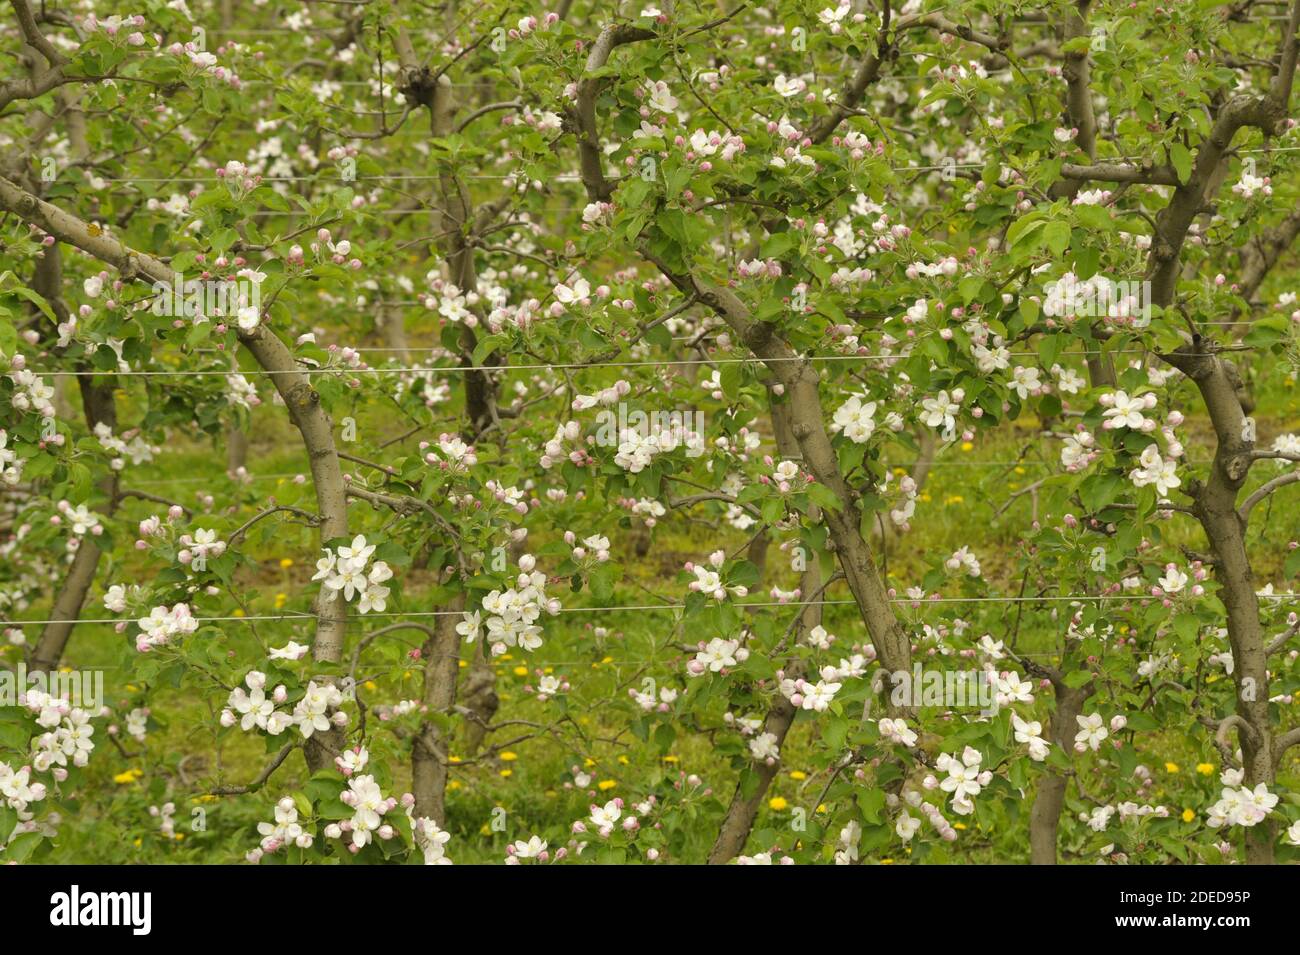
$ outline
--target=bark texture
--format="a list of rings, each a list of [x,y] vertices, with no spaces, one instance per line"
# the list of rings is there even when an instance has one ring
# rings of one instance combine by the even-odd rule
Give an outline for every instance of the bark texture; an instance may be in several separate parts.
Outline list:
[[[454,614],[436,617],[434,632],[423,645],[424,675],[423,703],[428,713],[412,746],[412,789],[417,817],[430,817],[442,827],[445,823],[445,795],[448,776],[448,735],[439,726],[436,718],[450,718],[456,699],[460,637],[455,628],[460,618]],[[464,608],[464,594],[456,597],[443,609],[458,612]]]

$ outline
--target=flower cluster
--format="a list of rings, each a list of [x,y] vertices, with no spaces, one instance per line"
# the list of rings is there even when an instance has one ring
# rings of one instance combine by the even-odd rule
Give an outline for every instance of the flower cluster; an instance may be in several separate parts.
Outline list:
[[[350,835],[348,849],[355,853],[371,842],[374,836],[386,841],[396,836],[396,831],[391,824],[384,822],[383,816],[397,807],[399,801],[393,797],[386,797],[372,775],[351,776],[346,789],[340,795],[340,801],[353,810],[353,817],[340,823],[332,823],[325,828],[324,833],[327,838],[341,838],[346,834]]]
[[[1075,750],[1079,753],[1084,753],[1090,749],[1095,752],[1099,750],[1100,745],[1109,735],[1109,731],[1104,724],[1103,718],[1098,712],[1093,714],[1076,716],[1076,720],[1079,730],[1075,737]]]
[[[425,463],[453,473],[464,473],[478,463],[475,448],[455,435],[445,433],[440,435],[437,447],[437,453],[430,451],[425,455]]]
[[[149,462],[161,451],[160,447],[146,443],[137,431],[130,431],[116,437],[109,426],[101,422],[95,425],[94,432],[101,446],[113,456],[109,466],[114,470],[123,470],[128,458],[133,466]]]
[[[0,796],[3,796],[9,808],[21,813],[25,812],[30,803],[41,801],[46,797],[46,788],[44,784],[31,781],[32,768],[24,765],[15,771],[7,762],[0,761]]]
[[[1159,401],[1153,391],[1142,395],[1129,396],[1124,390],[1102,394],[1098,400],[1105,410],[1103,414],[1104,419],[1102,427],[1108,430],[1124,428],[1140,431],[1153,431],[1157,425],[1155,421],[1144,416],[1143,412],[1154,409]]]
[[[14,391],[10,399],[11,406],[17,411],[33,411],[47,418],[54,418],[57,413],[52,401],[55,392],[53,387],[46,384],[40,376],[26,369],[26,361],[23,355],[14,355],[11,359],[9,377],[14,386]]]
[[[901,719],[881,718],[877,725],[882,738],[896,744],[911,748],[917,744],[918,734],[909,728],[905,720]]]
[[[537,623],[543,611],[551,615],[557,615],[562,608],[560,601],[545,595],[546,575],[533,569],[536,560],[530,555],[522,555],[519,566],[529,568],[518,575],[514,587],[492,591],[483,598],[481,611],[465,612],[461,623],[457,625],[457,632],[469,642],[476,640],[486,626],[486,638],[491,644],[491,653],[496,656],[506,653],[509,648],[516,647],[529,651],[537,650],[542,644],[542,627]]]
[[[1061,465],[1067,472],[1076,473],[1083,471],[1093,462],[1100,452],[1096,448],[1094,436],[1080,425],[1074,434],[1068,435],[1065,439],[1060,455]]]
[[[304,849],[311,847],[314,842],[314,836],[299,823],[297,807],[292,797],[285,796],[276,804],[273,823],[262,822],[257,825],[258,833],[263,837],[260,844],[260,852],[256,850],[249,854],[249,860],[256,862],[261,857],[261,853],[274,853],[282,847],[292,844]]]
[[[688,589],[719,601],[725,600],[729,592],[737,598],[742,598],[748,595],[748,587],[740,585],[725,586],[720,572],[725,564],[726,556],[724,551],[719,550],[710,554],[707,565],[688,562],[684,565],[684,570],[695,575],[695,579],[689,583]]]
[[[968,577],[979,578],[981,574],[981,566],[979,560],[972,554],[967,546],[962,546],[945,561],[945,567],[951,572],[964,572]]]
[[[366,570],[376,548],[361,535],[357,535],[350,545],[339,546],[336,550],[323,548],[325,555],[316,564],[317,571],[312,580],[323,580],[324,587],[334,595],[342,594],[344,601],[357,600],[358,611],[363,614],[371,611],[384,612],[391,589],[382,584],[394,576],[386,561],[376,561]]]
[[[246,675],[244,682],[248,689],[237,687],[228,694],[227,707],[221,712],[220,721],[223,727],[232,727],[238,721],[241,729],[247,733],[255,727],[273,736],[278,736],[291,726],[297,727],[304,738],[310,738],[314,733],[328,731],[331,726],[345,726],[348,719],[347,714],[337,708],[345,701],[342,692],[333,684],[320,684],[310,680],[302,698],[295,703],[291,711],[276,708],[288,700],[288,691],[284,685],[277,685],[268,696],[266,689],[266,674],[254,669]]]
[[[8,434],[4,429],[0,429],[0,483],[11,486],[17,485],[21,480],[24,461],[17,458],[17,453],[8,447]]]
[[[181,548],[176,558],[183,564],[191,565],[196,569],[202,569],[209,558],[220,557],[226,550],[226,543],[217,539],[217,531],[208,529],[199,528],[194,531],[193,535],[185,534],[178,537]]]
[[[138,618],[137,623],[141,631],[136,640],[136,649],[143,653],[148,652],[154,648],[169,644],[174,637],[187,635],[198,630],[199,622],[193,615],[188,605],[184,603],[177,603],[169,609],[164,606],[155,606],[148,617]]]
[[[687,664],[687,673],[691,676],[699,676],[709,672],[717,673],[744,661],[748,656],[748,651],[740,646],[740,641],[715,637],[706,644],[702,642],[694,659]]]
[[[871,438],[876,426],[874,419],[877,403],[865,401],[865,396],[853,395],[835,411],[831,428],[834,433],[841,433],[853,443],[865,443]]]
[[[1046,759],[1050,749],[1050,743],[1042,738],[1042,724],[1038,721],[1027,721],[1022,719],[1016,714],[1012,712],[1012,723],[1016,741],[1027,745],[1030,758],[1036,761],[1040,762]]]
[[[88,533],[98,537],[104,530],[101,516],[91,511],[83,504],[73,506],[68,500],[60,500],[56,506],[60,514],[51,517],[51,524],[57,526],[65,524],[74,537],[81,537]]]
[[[779,689],[794,707],[817,712],[825,712],[842,686],[842,682],[834,682],[827,678],[815,683],[799,678],[782,678]]]
[[[687,450],[688,455],[696,457],[703,453],[705,446],[703,435],[678,421],[668,427],[638,428],[625,428],[619,433],[617,450],[614,459],[618,466],[634,474],[639,473],[651,464],[655,456],[662,453],[669,453],[683,447]]]
[[[1245,786],[1234,788],[1227,786],[1223,789],[1220,800],[1211,807],[1207,819],[1207,824],[1212,828],[1237,825],[1245,827],[1252,827],[1263,821],[1279,802],[1279,797],[1268,792],[1266,784],[1260,782],[1253,790]]]
[[[445,846],[451,839],[450,833],[440,829],[433,819],[426,817],[412,817],[412,830],[415,843],[422,852],[425,865],[453,865],[452,861],[445,853]]]
[[[1232,191],[1247,200],[1253,198],[1256,193],[1261,193],[1265,196],[1271,196],[1273,192],[1269,177],[1259,177],[1243,171],[1241,179],[1232,186]]]
[[[95,745],[93,741],[94,727],[91,723],[91,714],[79,708],[73,707],[65,700],[56,698],[38,691],[28,691],[27,708],[38,711],[37,724],[52,731],[41,734],[33,740],[35,747],[31,763],[37,772],[48,772],[54,767],[66,767],[70,761],[75,767],[86,767]]]
[[[1144,449],[1138,460],[1141,466],[1131,471],[1129,477],[1135,487],[1155,486],[1158,495],[1162,498],[1166,497],[1171,490],[1181,485],[1181,480],[1176,472],[1176,462],[1171,458],[1167,459],[1161,456],[1159,448],[1153,444]]]
[[[952,810],[962,815],[971,815],[974,811],[973,797],[992,781],[992,772],[981,769],[982,754],[970,746],[966,746],[960,759],[946,753],[941,753],[935,763],[936,768],[950,775],[938,784],[943,791],[952,793]]]

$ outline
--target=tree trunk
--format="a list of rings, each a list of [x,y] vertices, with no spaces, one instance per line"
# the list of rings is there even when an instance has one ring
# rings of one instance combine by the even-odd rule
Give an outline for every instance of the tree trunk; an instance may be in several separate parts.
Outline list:
[[[1274,781],[1273,735],[1269,709],[1269,683],[1266,645],[1253,572],[1245,544],[1245,522],[1237,510],[1237,497],[1250,469],[1253,443],[1243,439],[1244,412],[1238,395],[1236,369],[1215,354],[1203,353],[1196,344],[1167,358],[1191,378],[1200,391],[1216,433],[1216,452],[1207,481],[1202,486],[1193,481],[1187,488],[1194,498],[1193,509],[1206,534],[1215,557],[1214,570],[1227,616],[1227,626],[1234,665],[1233,677],[1236,685],[1236,712],[1250,728],[1239,734],[1246,785],[1253,787],[1261,782],[1271,787]],[[1270,818],[1246,830],[1247,862],[1254,864],[1273,864],[1275,825]]]
[[[1059,822],[1069,778],[1067,774],[1049,769],[1039,781],[1030,816],[1030,837],[1031,863],[1037,865],[1055,865],[1057,861],[1057,841]],[[1081,688],[1071,688],[1058,680],[1053,680],[1056,707],[1050,722],[1050,739],[1066,753],[1071,752],[1077,724],[1076,719],[1081,713],[1084,704],[1094,691],[1091,683]]]
[[[49,623],[44,627],[32,652],[29,667],[34,671],[51,671],[57,668],[95,578],[102,553],[93,536],[84,535],[51,610]],[[116,432],[117,418],[114,395],[115,379],[109,375],[102,379],[82,374],[76,380],[80,390],[85,421],[91,433],[101,423]],[[58,243],[46,249],[44,258],[38,262],[33,279],[33,288],[48,300],[59,321],[68,321],[69,313],[62,297],[62,257]],[[111,470],[100,485],[107,499],[106,515],[112,515],[117,505],[118,477]],[[90,369],[87,364],[79,367],[82,372]]]
[[[445,826],[445,794],[448,775],[448,737],[435,721],[437,716],[449,716],[455,703],[459,664],[459,650],[460,636],[455,629],[460,617],[454,615],[444,615],[436,618],[433,635],[428,638],[423,647],[424,673],[423,703],[428,713],[412,746],[412,789],[417,817],[430,817],[440,826]],[[458,612],[463,610],[465,597],[461,593],[443,609]]]
[[[249,436],[248,431],[241,427],[232,424],[225,430],[227,458],[227,471],[234,473],[246,466],[249,443]]]

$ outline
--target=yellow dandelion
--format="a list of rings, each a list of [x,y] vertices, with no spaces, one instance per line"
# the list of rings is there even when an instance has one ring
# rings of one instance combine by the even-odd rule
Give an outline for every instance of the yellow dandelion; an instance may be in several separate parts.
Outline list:
[[[1014,472],[1018,475],[1023,475],[1027,473],[1025,468],[1021,466],[1017,466],[1014,468]]]
[[[462,788],[462,784],[457,780],[452,780],[447,783],[447,790],[458,790]]]
[[[769,808],[778,812],[785,810],[788,806],[787,800],[783,797],[777,796],[769,800]]]
[[[968,828],[964,823],[958,822],[953,824],[953,828],[959,830],[964,830]]]
[[[828,812],[828,806],[823,803],[817,806],[816,811],[819,814],[824,814]]]
[[[603,792],[611,790],[617,785],[616,781],[607,779],[598,782],[598,789]]]
[[[458,667],[463,669],[469,666],[468,662],[465,660],[460,660],[458,663]]]
[[[626,766],[630,764],[628,757],[624,755],[619,755],[618,760],[619,764]]]
[[[880,860],[880,865],[892,865],[894,861],[892,858],[884,858]]]
[[[522,677],[526,677],[528,674],[528,670],[526,666],[521,665],[514,667],[513,672],[515,676]]]
[[[678,756],[669,754],[663,757],[663,762],[670,763],[674,764],[680,762],[680,758]]]
[[[461,757],[454,755],[448,755],[448,762],[451,764],[458,764],[463,761]]]
[[[513,775],[513,770],[509,769],[503,769],[499,771],[499,775],[504,778],[508,778]]]
[[[1169,762],[1165,762],[1165,768],[1166,772],[1172,774],[1176,774],[1180,772],[1180,768],[1177,763]]]
[[[518,757],[516,753],[512,751],[504,751],[499,754],[499,759],[504,762],[512,762],[518,759]]]
[[[584,766],[588,768],[595,766],[596,764],[595,760],[587,756],[584,760]]]
[[[801,781],[807,778],[807,774],[802,771],[794,770],[789,774],[792,780]]]
[[[138,769],[129,769],[121,773],[117,774],[113,777],[115,783],[121,785],[125,785],[133,783],[143,775],[142,771]]]
[[[374,692],[378,688],[376,683],[372,680],[364,681],[363,686],[366,690]]]
[[[973,451],[974,447],[973,443],[968,441],[964,441],[960,447],[963,452],[969,452]]]
[[[1215,768],[1213,764],[1207,763],[1199,763],[1196,767],[1196,772],[1202,775],[1208,776],[1213,774]]]
[[[1186,823],[1192,822],[1196,817],[1196,813],[1190,808],[1185,808],[1182,814],[1182,820]]]
[[[293,566],[294,562],[291,558],[286,557],[280,559],[279,566],[283,569],[287,569]]]
[[[288,599],[286,594],[281,592],[276,594],[274,598],[274,605],[275,609],[279,609],[283,608]]]
[[[232,615],[237,618],[241,618],[245,616],[244,612],[241,608],[237,608],[233,610]]]

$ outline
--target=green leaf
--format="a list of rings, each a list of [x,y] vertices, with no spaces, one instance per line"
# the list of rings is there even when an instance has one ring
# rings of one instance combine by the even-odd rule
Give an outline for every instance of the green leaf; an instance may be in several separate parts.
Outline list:
[[[40,844],[44,838],[40,832],[27,832],[19,835],[10,842],[3,854],[5,861],[21,863],[26,861]]]
[[[1187,147],[1180,143],[1174,143],[1169,150],[1169,157],[1180,182],[1185,184],[1190,177],[1192,169],[1192,156]]]
[[[45,298],[35,291],[23,285],[17,285],[8,291],[34,304],[50,321],[57,321],[55,314]]]
[[[865,821],[873,825],[878,825],[882,824],[881,813],[885,804],[885,795],[884,790],[877,788],[863,790],[858,794],[857,802]]]
[[[821,483],[814,483],[809,485],[807,492],[808,496],[811,501],[824,509],[838,512],[843,509],[843,504],[833,491]]]
[[[1043,237],[1049,249],[1058,256],[1064,253],[1070,242],[1070,224],[1062,220],[1055,220],[1044,226]]]
[[[589,575],[588,581],[593,597],[602,602],[608,602],[614,596],[614,585],[620,573],[619,566],[612,562],[606,562],[598,565]]]

